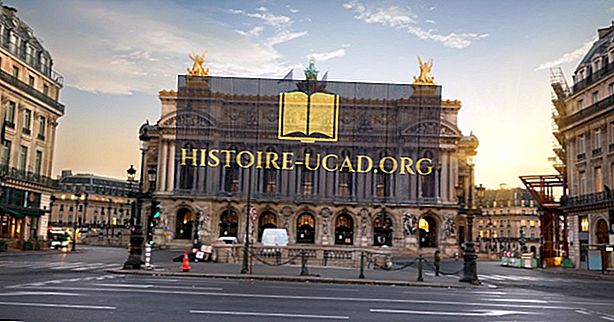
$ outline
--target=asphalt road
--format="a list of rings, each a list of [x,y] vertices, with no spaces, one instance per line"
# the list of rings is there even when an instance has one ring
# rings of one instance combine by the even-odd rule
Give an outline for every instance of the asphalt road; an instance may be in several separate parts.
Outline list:
[[[480,276],[487,285],[477,289],[455,289],[302,283],[291,283],[172,277],[156,277],[107,274],[106,269],[120,266],[127,254],[125,249],[90,247],[82,247],[83,252],[64,255],[57,253],[32,253],[0,254],[0,320],[33,321],[285,321],[332,321],[341,320],[366,321],[614,321],[614,282],[581,278],[571,278],[541,271],[502,268],[493,263],[480,263]],[[445,263],[451,268],[459,263]]]

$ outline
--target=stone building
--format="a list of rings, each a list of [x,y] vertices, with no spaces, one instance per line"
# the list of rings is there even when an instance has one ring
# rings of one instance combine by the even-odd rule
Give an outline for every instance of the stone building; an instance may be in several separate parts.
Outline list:
[[[614,201],[611,190],[614,185],[614,23],[610,26],[597,30],[598,38],[577,66],[573,76],[573,84],[570,90],[565,86],[560,86],[561,82],[553,84],[557,97],[554,101],[557,109],[557,118],[558,132],[554,133],[562,144],[560,154],[566,166],[566,175],[569,192],[568,198],[562,202],[562,207],[568,219],[568,230],[571,257],[577,267],[586,268],[590,266],[589,256],[593,258],[594,269],[601,269],[601,263],[614,268],[612,252],[607,250],[614,242],[613,238],[614,228]]]
[[[59,101],[59,95],[64,78],[53,70],[53,61],[50,54],[36,37],[32,29],[18,17],[16,9],[2,5],[0,12],[0,107],[3,117],[1,133],[2,139],[2,148],[0,166],[2,193],[0,197],[0,238],[23,240],[45,238],[50,197],[58,183],[51,179],[57,122],[64,113],[64,106]]]
[[[482,215],[474,219],[475,236],[479,236],[478,241],[479,249],[481,253],[499,254],[505,251],[520,252],[525,248],[527,252],[533,252],[537,257],[540,245],[540,222],[536,204],[528,191],[520,188],[508,188],[503,186],[499,189],[486,189],[482,207]]]
[[[133,199],[128,194],[138,191],[138,182],[134,182],[99,176],[91,174],[74,174],[69,170],[64,170],[60,179],[58,188],[53,194],[49,224],[54,227],[72,227],[75,219],[78,228],[96,229],[106,236],[112,236],[119,232],[127,233],[131,216]]]
[[[179,76],[178,90],[160,90],[161,117],[155,125],[145,124],[140,131],[149,139],[144,168],[157,170],[154,197],[160,202],[162,214],[155,238],[158,245],[197,237],[209,243],[221,237],[237,237],[240,243],[244,238],[249,201],[253,229],[249,234],[257,244],[265,228],[286,228],[291,245],[314,245],[318,247],[373,248],[384,247],[401,254],[432,253],[437,249],[450,256],[456,253],[465,233],[464,218],[459,217],[455,186],[460,184],[467,188],[472,171],[467,164],[469,157],[475,155],[478,142],[476,136],[463,136],[457,125],[457,116],[462,104],[457,100],[441,100],[441,88],[422,76],[412,84],[377,84],[318,81],[315,67],[312,62],[305,72],[306,80],[250,79],[212,77],[200,66],[200,76]],[[282,106],[291,92],[278,92],[279,88],[290,91],[297,87],[308,94],[311,89],[338,94],[338,132],[326,140],[307,138],[298,142],[282,137]],[[433,160],[430,175],[408,175],[400,162],[394,173],[386,175],[382,171],[395,165],[381,161],[387,154],[401,162],[400,156],[405,155],[414,159],[427,158]],[[210,167],[202,158],[215,147],[247,156],[247,160],[222,155],[222,166]],[[269,153],[276,158],[295,157],[294,167],[271,169],[258,163]],[[360,169],[359,154],[385,163],[383,168],[365,173],[347,169]],[[323,166],[309,170],[309,156],[323,155]],[[341,160],[351,159],[343,164],[326,163],[332,159]],[[391,93],[412,92],[411,97]]]

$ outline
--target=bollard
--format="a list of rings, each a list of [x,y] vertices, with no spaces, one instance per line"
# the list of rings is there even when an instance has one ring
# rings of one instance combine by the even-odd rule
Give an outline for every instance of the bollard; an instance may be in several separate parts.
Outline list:
[[[438,250],[436,250],[434,256],[435,275],[435,276],[439,276],[440,274],[440,261],[441,263],[440,251]]]
[[[364,271],[364,252],[361,252],[360,263],[360,268],[359,279],[363,279],[365,278]]]
[[[146,244],[145,249],[145,268],[147,269],[151,269],[151,246],[150,244]]]
[[[301,269],[300,276],[304,276],[309,275],[307,267],[307,260],[306,253],[303,249],[300,254],[301,258]]]
[[[424,281],[422,271],[422,263],[423,259],[422,255],[419,255],[418,260],[418,275],[417,280],[418,282],[422,282]]]

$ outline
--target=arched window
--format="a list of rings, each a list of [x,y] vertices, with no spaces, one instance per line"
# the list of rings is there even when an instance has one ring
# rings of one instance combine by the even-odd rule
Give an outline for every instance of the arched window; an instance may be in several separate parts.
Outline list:
[[[419,244],[421,248],[428,247],[437,247],[437,230],[436,221],[431,216],[427,215],[419,219],[418,225],[419,233]]]
[[[261,241],[264,230],[270,228],[277,228],[277,216],[273,213],[269,211],[265,211],[260,215],[258,223],[258,241]]]
[[[297,243],[315,243],[315,220],[312,214],[306,213],[302,213],[297,219],[297,225],[296,223],[297,231]]]
[[[222,237],[238,237],[238,215],[234,210],[230,209],[226,209],[220,216],[219,227],[220,231],[219,236]]]
[[[352,218],[349,214],[345,213],[338,216],[335,221],[335,244],[340,245],[352,245],[353,243],[354,223]]]
[[[195,217],[193,212],[187,208],[182,208],[177,211],[176,220],[176,228],[175,239],[192,239],[193,227]]]
[[[373,228],[374,246],[392,246],[392,242],[393,224],[392,220],[389,215],[384,212],[376,216],[373,223]]]

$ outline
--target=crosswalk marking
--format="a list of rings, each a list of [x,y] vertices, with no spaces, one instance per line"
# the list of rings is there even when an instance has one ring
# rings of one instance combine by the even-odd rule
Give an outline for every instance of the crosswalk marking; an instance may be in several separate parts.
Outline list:
[[[51,262],[29,261],[8,261],[6,262],[0,263],[0,269],[14,269],[18,268],[35,270],[46,269],[57,271],[74,271],[78,272],[91,271],[101,271],[112,268],[121,268],[121,263],[110,263],[96,262],[92,263],[57,261]]]

